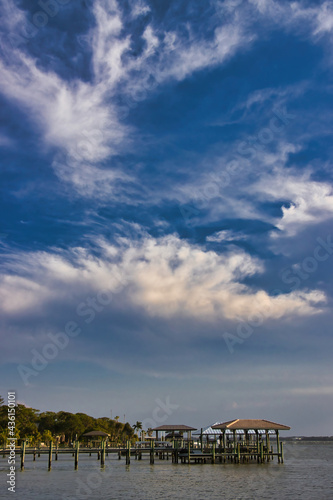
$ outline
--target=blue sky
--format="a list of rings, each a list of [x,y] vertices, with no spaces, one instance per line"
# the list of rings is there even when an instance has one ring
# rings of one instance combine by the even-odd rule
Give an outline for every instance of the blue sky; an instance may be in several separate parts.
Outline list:
[[[332,181],[332,73],[333,9],[328,1],[228,0],[224,1],[58,0],[39,2],[2,0],[0,77],[1,219],[0,227],[1,393],[16,388],[19,400],[42,410],[84,411],[95,416],[125,415],[130,422],[140,420],[147,424],[182,423],[198,427],[233,418],[264,418],[291,425],[293,434],[331,434],[332,394],[332,228],[333,206]]]

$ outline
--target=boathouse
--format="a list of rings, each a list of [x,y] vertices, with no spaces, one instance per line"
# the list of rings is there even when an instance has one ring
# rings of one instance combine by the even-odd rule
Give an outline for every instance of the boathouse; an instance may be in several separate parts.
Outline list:
[[[187,435],[187,440],[191,441],[191,432],[196,430],[197,429],[189,426],[179,424],[177,425],[163,425],[152,429],[156,434],[156,440],[158,440],[159,432],[168,432],[169,434],[168,438],[173,440],[177,439],[176,435],[180,436],[180,439],[184,439],[183,438],[185,432]]]
[[[239,449],[238,454],[247,455],[251,455],[254,450],[261,454],[261,460],[269,460],[276,454],[279,462],[283,460],[283,453],[282,442],[280,444],[279,431],[290,430],[290,427],[267,420],[257,419],[237,419],[212,425],[212,429],[219,429],[221,432],[221,446],[225,449],[230,447],[234,450]],[[276,452],[275,454],[270,444],[270,434],[276,436]]]

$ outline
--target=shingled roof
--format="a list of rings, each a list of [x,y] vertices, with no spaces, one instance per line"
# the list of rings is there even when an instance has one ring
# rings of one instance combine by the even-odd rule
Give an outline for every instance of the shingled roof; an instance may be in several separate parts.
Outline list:
[[[218,429],[225,430],[223,429],[234,430],[290,430],[290,427],[285,425],[280,424],[266,420],[256,419],[237,419],[235,420],[229,421],[218,424],[212,426],[213,429]]]

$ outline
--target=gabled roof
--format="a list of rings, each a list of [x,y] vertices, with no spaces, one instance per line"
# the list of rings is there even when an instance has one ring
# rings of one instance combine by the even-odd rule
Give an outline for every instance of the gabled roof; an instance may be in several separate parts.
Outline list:
[[[184,425],[162,425],[151,430],[156,431],[185,431],[185,432],[189,431],[196,430],[195,428]]]
[[[217,423],[211,425],[204,428],[203,427],[202,434],[205,435],[220,435],[221,433],[219,429],[214,429],[213,426],[219,424],[219,422],[215,422]],[[200,436],[201,434],[201,430],[197,430],[191,434],[194,436]]]
[[[229,421],[218,424],[213,424],[212,428],[224,430],[226,429],[233,430],[240,430],[238,429],[245,430],[290,430],[290,427],[285,425],[279,424],[268,420],[254,419],[237,419],[235,420]]]

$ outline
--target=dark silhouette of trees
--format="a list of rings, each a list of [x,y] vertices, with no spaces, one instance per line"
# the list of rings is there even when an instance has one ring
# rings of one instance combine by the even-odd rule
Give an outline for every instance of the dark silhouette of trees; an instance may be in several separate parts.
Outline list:
[[[16,407],[16,432],[15,436],[19,439],[28,439],[30,444],[37,445],[41,440],[49,442],[50,440],[54,441],[61,436],[65,436],[65,443],[70,443],[77,438],[80,439],[84,433],[94,430],[104,431],[110,435],[110,441],[122,443],[121,442],[131,439],[135,439],[134,430],[129,423],[122,424],[116,419],[111,419],[106,417],[96,418],[90,416],[83,413],[72,413],[64,411],[55,412],[49,411],[44,412],[18,404]],[[8,408],[5,404],[4,399],[0,395],[0,440],[5,441],[8,436]]]

